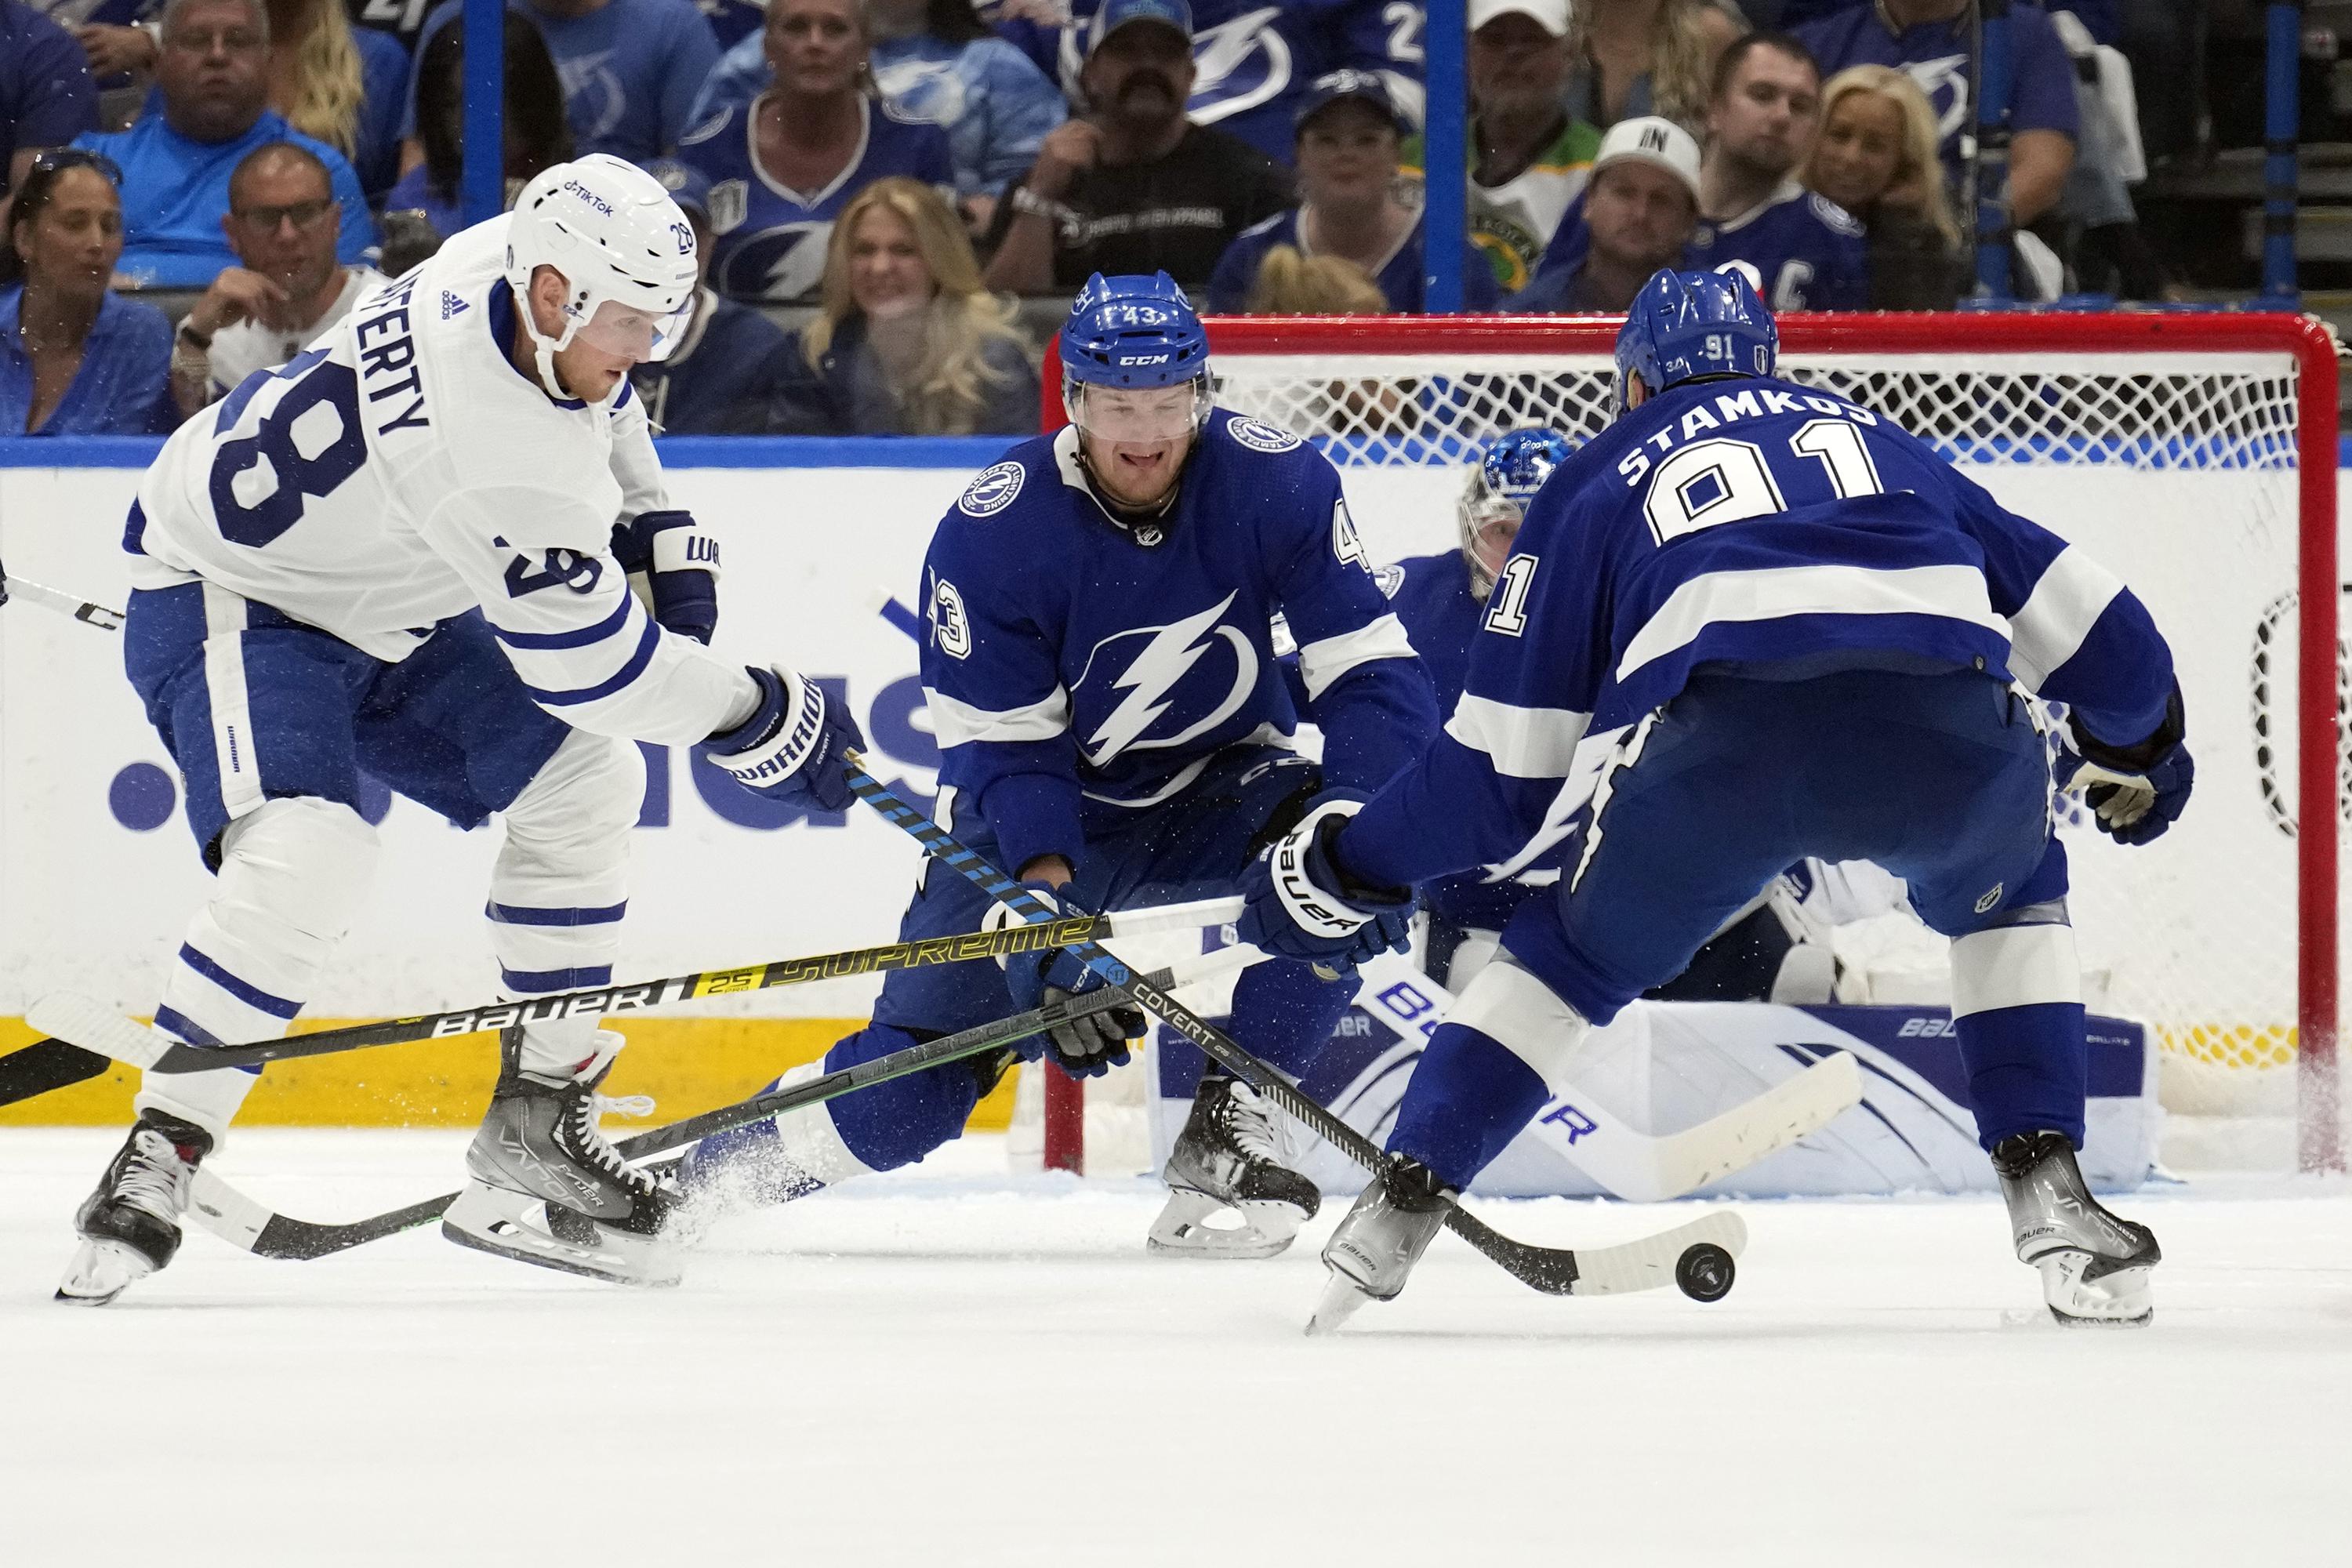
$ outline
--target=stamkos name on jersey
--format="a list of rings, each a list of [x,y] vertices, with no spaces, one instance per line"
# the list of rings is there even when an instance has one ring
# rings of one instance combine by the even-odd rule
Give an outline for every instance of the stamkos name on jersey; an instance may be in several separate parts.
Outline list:
[[[429,428],[431,420],[424,413],[425,400],[416,360],[409,305],[418,278],[413,272],[368,302],[355,330],[362,384],[370,405],[407,394],[412,399],[394,419],[376,428],[379,437],[401,428]]]
[[[1688,441],[1744,418],[1811,411],[1867,426],[1875,426],[1878,416],[1865,409],[1820,394],[1795,395],[1768,388],[1717,394],[1713,400],[1713,413],[1703,404],[1696,404],[1684,414],[1679,428],[1664,428],[1647,437],[1643,445],[1656,447],[1661,456],[1670,453],[1679,441]],[[1619,461],[1616,470],[1632,489],[1653,467],[1650,457],[1638,448]]]

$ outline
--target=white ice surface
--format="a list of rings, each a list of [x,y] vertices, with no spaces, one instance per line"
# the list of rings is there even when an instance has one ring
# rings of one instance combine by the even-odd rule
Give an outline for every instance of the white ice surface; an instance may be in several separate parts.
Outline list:
[[[1397,1304],[1367,1308],[1339,1340],[1303,1340],[1331,1210],[1276,1261],[1203,1266],[1147,1259],[1140,1238],[1159,1199],[1147,1184],[1005,1180],[996,1141],[975,1139],[917,1171],[733,1223],[716,1233],[675,1291],[629,1292],[465,1252],[425,1230],[314,1264],[264,1262],[194,1232],[175,1266],[102,1311],[52,1304],[71,1213],[119,1133],[0,1130],[0,1563],[11,1568],[89,1564],[2348,1564],[2352,1545],[2352,1184],[2284,1180],[2144,1194],[2117,1205],[2159,1232],[2158,1321],[2149,1331],[2065,1332],[2048,1323],[1992,1199],[1755,1204],[1738,1289],[1711,1308],[1667,1293],[1588,1301],[1542,1299],[1442,1237]],[[307,1218],[346,1219],[450,1187],[462,1141],[441,1133],[242,1132],[219,1168]],[[1662,1222],[1660,1212],[1560,1200],[1480,1206],[1509,1233],[1551,1242],[1616,1239]]]

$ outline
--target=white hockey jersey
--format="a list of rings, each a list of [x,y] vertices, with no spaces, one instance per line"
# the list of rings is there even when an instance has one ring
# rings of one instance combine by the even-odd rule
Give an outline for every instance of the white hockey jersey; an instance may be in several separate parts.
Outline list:
[[[614,523],[669,507],[645,412],[625,379],[615,400],[601,405],[551,400],[509,356],[517,324],[504,270],[505,216],[458,234],[434,257],[366,300],[282,369],[254,375],[173,435],[144,479],[127,540],[136,587],[161,588],[200,578],[318,627],[387,662],[405,658],[444,619],[479,606],[536,701],[580,729],[656,742],[698,742],[725,725],[750,687],[743,668],[655,624],[609,552]]]

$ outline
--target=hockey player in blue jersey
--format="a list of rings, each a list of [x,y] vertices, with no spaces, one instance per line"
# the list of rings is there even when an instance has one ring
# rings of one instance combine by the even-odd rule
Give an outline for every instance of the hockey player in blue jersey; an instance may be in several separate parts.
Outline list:
[[[1045,900],[1095,910],[1231,892],[1257,851],[1300,823],[1342,815],[1417,753],[1437,727],[1429,681],[1370,570],[1331,463],[1293,434],[1211,406],[1206,334],[1180,289],[1164,275],[1089,279],[1059,338],[1071,426],[1019,446],[973,480],[940,524],[924,563],[921,670],[942,760],[938,815],[958,836]],[[912,1162],[960,1133],[974,1104],[1008,1066],[1010,1058],[942,1067],[703,1142],[685,1173],[690,1188],[741,1175],[754,1192],[778,1196]],[[1165,1168],[1171,1198],[1150,1234],[1155,1250],[1215,1257],[1265,1257],[1282,1248],[1319,1202],[1314,1184],[1282,1164],[1270,1110],[1248,1086],[1212,1071]],[[980,964],[902,971],[888,976],[871,1024],[800,1073],[828,1072],[1100,984],[1072,954],[1055,952]],[[1253,966],[1235,984],[1231,1030],[1245,1046],[1294,1074],[1304,1072],[1354,994],[1344,957],[1323,967],[1284,958]],[[978,930],[991,912],[987,899],[948,868],[931,864],[900,927],[903,940]],[[1094,1075],[1123,1060],[1143,1017],[1123,1009],[1063,1026],[1039,1046],[1073,1071]],[[1297,712],[1271,643],[1276,612],[1297,637],[1310,713]],[[1377,952],[1410,914],[1409,894],[1377,911],[1360,943]],[[1319,769],[1287,744],[1302,716],[1326,737]],[[1230,1206],[1244,1223],[1232,1229],[1207,1223]]]
[[[1682,964],[1725,916],[1801,856],[1871,858],[1907,880],[1916,912],[1950,941],[1958,1039],[1981,1140],[2000,1176],[2019,1258],[2038,1266],[2048,1307],[2063,1321],[2142,1321],[2151,1314],[2152,1235],[2098,1205],[2078,1174],[2087,1063],[2079,973],[2066,912],[2066,856],[2051,828],[2051,773],[2026,690],[2070,705],[2068,739],[2099,826],[2129,845],[2161,835],[2186,804],[2193,775],[2169,649],[2138,599],[2079,550],[2004,509],[1920,441],[1853,403],[1776,378],[1777,331],[1742,278],[1661,271],[1638,298],[1618,341],[1620,420],[1564,465],[1538,498],[1487,605],[1465,694],[1441,738],[1350,820],[1302,824],[1249,879],[1243,938],[1302,958],[1362,942],[1360,919],[1434,874],[1501,858],[1540,831],[1580,740],[1613,733],[1614,748],[1568,844],[1560,890],[1514,913],[1498,953],[1454,1005],[1417,1069],[1388,1144],[1392,1160],[1331,1237],[1319,1327],[1398,1292],[1456,1195],[1524,1124],[1584,1035]]]

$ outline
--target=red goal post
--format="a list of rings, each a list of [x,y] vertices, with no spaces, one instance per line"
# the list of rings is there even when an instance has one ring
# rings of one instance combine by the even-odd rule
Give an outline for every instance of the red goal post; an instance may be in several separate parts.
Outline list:
[[[2290,313],[1990,313],[1791,314],[1780,318],[1783,373],[1872,407],[1931,442],[2011,506],[2085,547],[2138,590],[2176,647],[2199,769],[2198,798],[2173,836],[2143,852],[2120,850],[2072,824],[2078,926],[2110,1012],[2148,1020],[2163,1049],[2166,1102],[2198,1112],[2294,1116],[2297,1162],[2304,1169],[2340,1168],[2338,811],[2299,814],[2296,801],[2344,798],[2337,624],[2336,341],[2323,323]],[[1449,493],[1479,442],[1505,429],[1542,423],[1590,437],[1608,424],[1616,317],[1243,318],[1209,321],[1217,403],[1315,439],[1346,475],[1350,508],[1380,554],[1383,537],[1434,549],[1451,531]],[[1083,1105],[1076,1085],[1047,1073],[1046,1161],[1076,1169]],[[1048,430],[1064,423],[1058,362],[1049,348],[1043,397]]]

